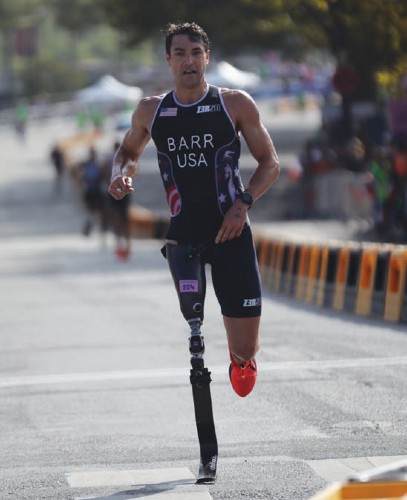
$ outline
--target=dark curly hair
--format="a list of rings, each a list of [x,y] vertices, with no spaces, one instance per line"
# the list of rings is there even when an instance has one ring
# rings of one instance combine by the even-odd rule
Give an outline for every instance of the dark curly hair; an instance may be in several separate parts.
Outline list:
[[[168,54],[170,54],[172,40],[175,35],[188,35],[189,39],[194,42],[202,42],[204,45],[205,51],[209,51],[209,40],[208,36],[204,30],[200,26],[194,22],[191,23],[187,22],[182,23],[169,23],[163,31],[165,34],[165,49]]]

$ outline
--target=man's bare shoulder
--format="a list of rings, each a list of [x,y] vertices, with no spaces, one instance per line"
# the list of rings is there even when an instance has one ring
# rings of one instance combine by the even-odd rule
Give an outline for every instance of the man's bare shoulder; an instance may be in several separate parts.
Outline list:
[[[164,96],[165,95],[154,95],[156,96],[151,96],[145,97],[141,99],[138,105],[138,108],[146,109],[147,110],[151,108],[155,110],[157,106],[160,102]]]
[[[152,120],[157,108],[163,97],[163,95],[159,95],[155,96],[150,96],[142,98],[139,102],[133,114],[133,120],[143,125],[148,128]]]
[[[236,124],[243,119],[248,119],[251,115],[253,118],[258,116],[258,111],[257,106],[255,102],[251,96],[246,92],[239,89],[235,89],[221,88],[220,91],[227,109]]]
[[[246,91],[239,89],[220,88],[220,92],[225,102],[225,103],[242,104],[247,103],[254,104],[254,100]]]

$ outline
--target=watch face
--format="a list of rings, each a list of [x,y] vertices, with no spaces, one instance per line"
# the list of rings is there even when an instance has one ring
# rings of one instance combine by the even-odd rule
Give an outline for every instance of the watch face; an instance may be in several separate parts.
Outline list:
[[[251,206],[253,202],[253,198],[252,197],[249,193],[245,192],[242,193],[241,192],[239,196],[242,201],[248,205]]]

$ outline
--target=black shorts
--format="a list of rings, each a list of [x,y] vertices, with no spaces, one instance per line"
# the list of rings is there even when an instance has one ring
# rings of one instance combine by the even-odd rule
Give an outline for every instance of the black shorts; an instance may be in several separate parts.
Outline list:
[[[239,318],[260,316],[262,298],[259,272],[256,254],[250,227],[246,226],[239,237],[230,241],[216,245],[212,245],[203,252],[201,256],[204,262],[211,265],[211,273],[214,290],[224,316]]]

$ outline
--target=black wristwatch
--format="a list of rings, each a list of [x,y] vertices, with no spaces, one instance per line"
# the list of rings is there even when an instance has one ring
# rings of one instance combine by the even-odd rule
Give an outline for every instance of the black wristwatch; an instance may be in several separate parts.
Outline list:
[[[241,199],[243,202],[244,203],[248,205],[249,209],[250,209],[253,203],[253,198],[251,194],[247,192],[243,192],[238,194],[237,193],[237,198]]]

